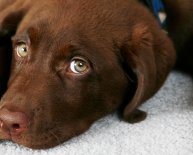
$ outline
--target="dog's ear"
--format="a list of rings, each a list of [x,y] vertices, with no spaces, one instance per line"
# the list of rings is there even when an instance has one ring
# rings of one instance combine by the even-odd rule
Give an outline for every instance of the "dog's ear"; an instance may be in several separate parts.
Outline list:
[[[146,118],[146,113],[142,111],[137,109],[138,106],[149,98],[160,88],[164,81],[168,73],[174,65],[175,59],[175,51],[172,44],[165,34],[161,30],[157,32],[156,31],[152,32],[146,27],[142,25],[138,25],[133,28],[130,41],[128,41],[123,45],[122,50],[122,54],[124,61],[125,59],[126,68],[130,68],[131,71],[125,70],[129,77],[131,72],[135,75],[131,77],[133,77],[134,89],[133,93],[128,104],[122,108],[123,118],[127,121],[131,123],[139,122]]]
[[[8,0],[4,1],[0,1],[0,98],[6,89],[6,85],[8,80],[11,61],[12,49],[11,38],[15,33],[19,24],[24,16],[27,10],[28,6],[27,0]]]
[[[1,1],[0,4],[0,36],[1,38],[8,35],[13,35],[22,19],[25,15],[29,7],[29,0],[9,0],[7,1]]]

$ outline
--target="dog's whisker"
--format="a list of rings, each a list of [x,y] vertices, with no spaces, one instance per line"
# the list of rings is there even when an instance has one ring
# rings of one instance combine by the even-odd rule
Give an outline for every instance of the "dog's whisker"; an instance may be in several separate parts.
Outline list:
[[[159,10],[152,8],[153,0],[130,0],[71,0],[68,2],[60,0],[59,1],[45,0],[9,0],[8,2],[4,0],[0,0],[0,97],[2,96],[0,112],[0,132],[2,136],[19,143],[26,145],[28,140],[34,143],[27,146],[34,148],[36,144],[43,147],[48,147],[57,145],[64,140],[78,135],[85,131],[97,120],[114,111],[119,107],[124,120],[130,123],[135,123],[146,119],[146,113],[138,109],[139,106],[154,95],[161,87],[175,64],[176,56],[175,46],[177,51],[186,46],[185,42],[189,42],[189,38],[192,38],[193,17],[192,8],[192,0],[186,0],[186,3],[181,3],[177,1],[173,2],[165,0],[164,5],[160,5]],[[168,35],[164,33],[155,17],[159,17],[160,11],[166,13],[165,19],[161,23],[165,29],[165,22],[175,15],[180,14],[170,21],[166,22],[168,25]],[[179,57],[182,66],[185,63],[192,73],[192,52],[185,57],[186,53]],[[180,6],[186,4],[185,7],[174,7],[179,9],[183,8],[187,8],[185,12],[183,10],[171,12],[168,8],[172,8],[174,4]],[[184,51],[188,49],[193,49],[191,42]],[[185,17],[187,23],[184,23],[182,17]],[[148,5],[152,11],[146,10]],[[151,15],[155,12],[155,16]],[[165,5],[167,9],[163,8]]]
[[[54,132],[50,130],[49,132],[57,141],[59,145],[61,143],[60,139]]]

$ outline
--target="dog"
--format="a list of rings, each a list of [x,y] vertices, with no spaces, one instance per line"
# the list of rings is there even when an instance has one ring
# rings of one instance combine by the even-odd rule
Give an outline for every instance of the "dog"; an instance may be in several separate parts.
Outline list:
[[[191,34],[193,30],[190,26],[191,24],[192,13],[187,11],[192,4],[192,0],[182,1],[165,0],[166,10],[170,22],[168,28],[168,35],[162,30],[152,14],[143,4],[136,0],[58,0],[54,1],[50,0],[41,1],[37,0],[1,0],[0,5],[0,87],[1,91],[0,112],[0,139],[9,140],[33,149],[44,149],[56,146],[73,137],[85,132],[95,121],[108,114],[118,110],[121,118],[130,123],[140,122],[146,118],[146,112],[139,110],[138,107],[157,92],[164,82],[168,74],[173,68],[176,61],[176,50],[181,51],[190,37],[185,37]],[[180,13],[188,14],[186,23],[179,22],[184,20],[183,16],[174,17],[175,9]],[[184,8],[179,9],[177,4],[188,7],[183,13]]]

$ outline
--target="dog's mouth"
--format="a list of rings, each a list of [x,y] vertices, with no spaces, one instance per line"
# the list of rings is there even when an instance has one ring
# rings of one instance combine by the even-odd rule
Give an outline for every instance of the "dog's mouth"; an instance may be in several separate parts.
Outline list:
[[[2,120],[0,120],[0,139],[11,140],[11,134],[8,129],[7,126],[6,127]]]
[[[15,133],[11,131],[6,131],[8,130],[6,126],[0,121],[0,127],[1,125],[0,132],[0,139],[5,140],[13,141],[14,142],[25,146],[30,148],[37,149],[45,149],[53,147],[60,144],[66,140],[68,139],[62,135],[59,135],[60,132],[56,130],[55,131],[53,130],[48,131],[36,134],[27,134],[29,133],[15,134]]]
[[[27,130],[25,127],[19,126],[19,124],[13,124],[11,128],[1,120],[0,121],[0,139],[5,140],[13,141],[13,142],[24,145],[24,146],[36,149],[53,147],[55,145],[62,143],[61,137],[63,137],[64,136],[60,135],[60,130],[58,129],[44,129],[44,132],[42,129],[42,132],[34,132],[30,131],[29,127]]]
[[[36,149],[48,149],[56,146],[68,140],[72,137],[76,136],[82,133],[88,129],[90,125],[88,125],[82,128],[83,127],[76,127],[72,125],[60,127],[55,126],[55,127],[44,128],[40,131],[33,131],[29,129],[28,128],[27,132],[21,132],[21,134],[19,134],[13,131],[7,131],[9,130],[7,126],[0,120],[0,139],[5,140],[11,141],[18,144],[22,145],[29,148]],[[16,127],[18,126],[15,126],[16,130],[17,129]]]
[[[26,136],[24,135],[20,138],[17,137],[17,138],[11,140],[14,142],[22,145],[29,148],[36,149],[46,149],[51,148],[60,144],[66,140],[68,139],[63,139],[63,136],[60,137],[53,132],[51,131],[47,133],[43,133],[39,135],[34,135],[36,136],[32,135]]]

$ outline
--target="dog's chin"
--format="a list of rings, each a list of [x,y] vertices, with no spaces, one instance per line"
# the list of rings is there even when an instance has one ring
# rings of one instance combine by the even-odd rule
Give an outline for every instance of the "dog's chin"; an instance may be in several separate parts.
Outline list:
[[[49,135],[48,135],[49,137],[46,136],[42,137],[42,135],[38,136],[29,136],[31,137],[25,136],[27,137],[23,136],[21,137],[15,136],[14,135],[8,138],[4,138],[4,140],[9,140],[13,142],[28,148],[33,149],[49,149],[59,145],[66,141],[72,137],[72,135],[66,136],[67,137],[63,136],[59,137],[52,135],[53,136]]]
[[[69,139],[70,138],[61,138],[61,137],[56,140],[56,138],[52,137],[45,138],[44,140],[40,138],[40,139],[33,137],[34,138],[28,137],[21,137],[13,135],[7,134],[6,136],[5,133],[3,137],[1,137],[2,142],[3,141],[11,141],[18,144],[28,148],[35,149],[48,149],[56,146]]]
[[[62,132],[61,128],[59,132],[59,130],[50,131],[48,132],[44,132],[36,134],[27,134],[27,133],[20,136],[15,135],[11,135],[8,140],[14,141],[13,142],[24,146],[28,148],[35,149],[49,149],[59,145],[72,138],[81,134],[87,130],[91,126],[88,126],[84,128],[74,128],[70,130],[65,130],[64,128]]]
[[[51,139],[43,141],[36,141],[28,139],[29,140],[16,139],[12,141],[14,142],[28,148],[33,149],[38,149],[36,150],[44,149],[48,149],[52,148],[61,144],[67,140],[69,139],[60,139],[60,141],[57,140],[53,138],[54,139]]]

